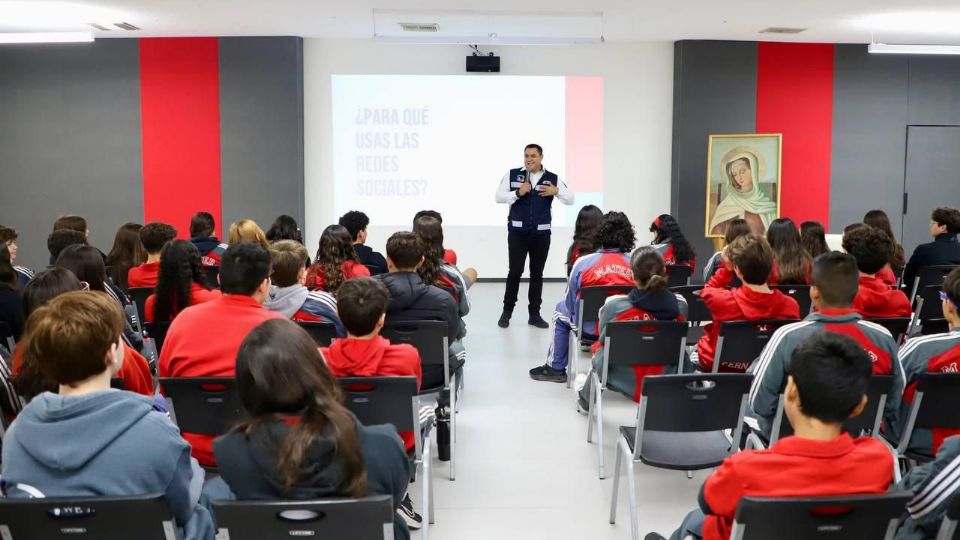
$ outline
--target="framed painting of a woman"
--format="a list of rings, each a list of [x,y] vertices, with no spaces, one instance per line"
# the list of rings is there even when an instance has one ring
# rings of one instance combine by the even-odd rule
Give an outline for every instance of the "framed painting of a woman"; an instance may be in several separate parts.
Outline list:
[[[705,236],[713,238],[723,237],[731,220],[739,218],[745,219],[753,232],[757,234],[764,234],[771,222],[780,216],[780,178],[781,134],[741,134],[736,135],[709,135],[708,152],[706,226]]]

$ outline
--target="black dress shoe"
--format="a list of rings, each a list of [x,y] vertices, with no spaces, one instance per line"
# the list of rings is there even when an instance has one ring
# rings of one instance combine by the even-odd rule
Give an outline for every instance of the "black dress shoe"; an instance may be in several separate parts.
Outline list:
[[[531,314],[528,320],[528,325],[534,326],[538,328],[545,329],[549,328],[549,323],[544,320],[539,314]]]
[[[529,372],[530,377],[534,380],[541,381],[562,383],[566,383],[567,379],[566,371],[562,369],[558,370],[553,368],[548,365],[543,365],[532,369]]]
[[[501,315],[497,325],[502,328],[505,328],[509,327],[509,322],[512,314],[508,312],[504,311]]]

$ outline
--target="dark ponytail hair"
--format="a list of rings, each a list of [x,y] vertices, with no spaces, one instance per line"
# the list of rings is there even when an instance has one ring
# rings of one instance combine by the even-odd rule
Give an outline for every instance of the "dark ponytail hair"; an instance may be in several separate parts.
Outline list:
[[[239,397],[250,418],[235,428],[248,436],[258,428],[290,416],[298,416],[301,420],[293,425],[278,449],[278,472],[283,479],[285,496],[291,491],[306,470],[314,464],[307,462],[310,448],[319,437],[332,437],[334,451],[332,458],[343,472],[343,479],[335,494],[348,497],[363,497],[367,491],[365,467],[361,451],[356,418],[342,405],[342,392],[318,350],[315,342],[306,331],[288,319],[274,319],[262,323],[251,331],[242,342],[237,354],[236,367],[236,380]]]
[[[670,243],[673,247],[673,251],[675,259],[678,264],[687,264],[693,261],[695,257],[695,251],[680,229],[679,225],[675,218],[668,214],[662,214],[650,225],[649,231],[655,233],[655,237],[654,244]]]
[[[192,287],[194,283],[200,284],[206,288],[204,277],[201,271],[200,256],[197,248],[192,242],[185,240],[171,240],[161,250],[158,282],[155,293],[154,321],[170,321],[181,311],[190,305],[190,296]]]
[[[634,256],[631,266],[634,277],[637,287],[641,290],[652,292],[656,292],[667,288],[668,282],[666,275],[666,264],[661,254],[655,250],[650,248],[643,248]]]
[[[440,275],[444,252],[443,243],[443,234],[441,222],[431,215],[422,215],[414,220],[412,232],[421,240],[424,248],[424,261],[417,271],[424,284],[431,285],[435,284]]]

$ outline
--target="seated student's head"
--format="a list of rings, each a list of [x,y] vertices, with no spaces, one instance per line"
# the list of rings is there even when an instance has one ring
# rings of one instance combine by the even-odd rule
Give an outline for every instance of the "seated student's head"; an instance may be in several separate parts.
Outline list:
[[[339,385],[327,367],[313,339],[298,325],[285,318],[263,322],[246,336],[238,350],[236,362],[236,383],[240,400],[251,419],[239,428],[248,435],[264,422],[269,422],[285,416],[298,416],[300,421],[292,425],[277,449],[279,474],[287,491],[291,490],[307,469],[318,465],[307,460],[320,458],[338,461],[343,477],[340,481],[338,495],[356,497],[366,495],[365,465],[362,457],[355,419],[342,404],[342,396]],[[321,438],[326,440],[325,447],[332,448],[333,455],[311,451],[316,448],[313,443]]]
[[[354,243],[361,244],[365,243],[367,236],[367,228],[370,222],[369,218],[365,213],[358,211],[349,211],[339,218],[338,224],[347,229],[351,236]]]
[[[857,223],[852,223],[848,225],[844,228],[844,235],[845,235],[857,229],[865,226],[865,224],[861,222],[855,222]]]
[[[611,211],[606,213],[596,231],[595,236],[597,245],[603,249],[615,249],[621,252],[627,252],[632,251],[636,240],[635,232],[634,228],[625,214],[621,212]]]
[[[282,240],[293,240],[302,243],[302,233],[295,219],[291,216],[285,214],[277,217],[266,233],[266,238],[271,243]]]
[[[241,219],[231,224],[228,233],[228,245],[231,246],[243,241],[254,242],[260,244],[265,250],[269,250],[269,244],[263,231],[252,219]]]
[[[87,221],[84,217],[77,215],[65,215],[58,218],[53,225],[53,231],[64,229],[74,230],[83,234],[85,239],[89,234],[89,229]]]
[[[80,384],[99,378],[99,390],[108,388],[110,379],[122,366],[124,354],[121,334],[125,325],[125,319],[119,305],[105,293],[93,291],[76,291],[62,294],[45,305],[34,310],[26,323],[24,362],[36,365],[47,381],[60,387],[61,394],[77,389]]]
[[[99,250],[91,246],[81,245],[72,245],[62,251],[56,261],[55,266],[69,270],[83,282],[87,283],[90,290],[99,291],[105,291],[107,278],[104,262]]]
[[[440,213],[434,210],[421,210],[416,213],[414,217],[414,221],[424,216],[428,216],[434,218],[442,224],[443,219]]]
[[[169,224],[158,222],[151,222],[146,224],[140,229],[139,234],[141,242],[147,254],[156,256],[160,253],[166,243],[176,238],[177,234],[177,230]]]
[[[4,243],[7,247],[10,254],[11,262],[15,261],[17,256],[18,248],[16,241],[18,237],[18,234],[16,230],[10,227],[0,225],[0,243]]]
[[[767,283],[773,266],[774,254],[772,247],[764,237],[752,233],[738,238],[726,248],[727,257],[734,269],[735,274],[742,282],[753,285],[763,285]]]
[[[935,237],[942,234],[955,235],[960,233],[960,209],[944,207],[934,209],[931,215],[930,236]]]
[[[942,286],[943,294],[942,310],[946,319],[950,325],[951,329],[960,327],[960,268],[955,268],[946,277]]]
[[[278,287],[282,288],[305,283],[306,275],[306,264],[309,257],[306,249],[301,243],[294,240],[282,240],[271,244],[270,255],[272,266],[272,283]]]
[[[805,251],[813,258],[830,251],[825,238],[825,231],[823,226],[820,222],[814,221],[803,221],[800,226],[801,234],[801,244]]]
[[[843,235],[842,246],[845,251],[856,259],[856,263],[860,272],[867,275],[873,275],[880,271],[890,260],[894,245],[891,239],[882,230],[866,225],[862,225]]]
[[[215,221],[213,217],[209,212],[202,211],[197,213],[191,218],[190,225],[190,236],[193,238],[214,236],[215,225]]]
[[[725,245],[730,245],[739,237],[751,234],[751,230],[746,220],[741,218],[737,218],[730,220],[725,235]]]
[[[0,243],[0,288],[16,289],[17,285],[17,274],[12,264],[11,254],[6,244]]]
[[[54,231],[48,236],[47,243],[48,250],[50,254],[50,264],[54,264],[62,251],[66,248],[73,245],[87,245],[86,234],[70,229],[59,229]]]
[[[191,292],[195,283],[206,288],[206,281],[202,272],[198,248],[191,241],[174,239],[166,243],[161,250],[159,263],[158,280],[155,292],[154,319],[158,321],[169,321],[181,310],[190,305]]]
[[[785,391],[785,412],[795,430],[818,423],[833,425],[839,431],[846,420],[861,414],[867,402],[867,385],[872,372],[872,362],[865,350],[853,339],[844,335],[827,331],[821,331],[810,336],[792,352]]]
[[[812,272],[812,284],[810,293],[813,304],[819,309],[830,308],[849,309],[859,290],[859,272],[855,258],[850,254],[833,251],[822,255],[814,260]]]
[[[644,248],[636,253],[633,258],[631,266],[632,272],[638,289],[651,292],[667,289],[666,264],[661,254],[652,248]]]
[[[389,272],[416,272],[424,260],[424,247],[419,237],[415,233],[403,231],[392,234],[386,243],[386,256]]]
[[[228,247],[222,256],[219,277],[222,292],[226,295],[241,295],[250,296],[261,303],[267,298],[270,284],[271,263],[269,252],[256,242],[241,241]]]
[[[384,323],[389,296],[387,288],[381,281],[368,277],[359,277],[343,283],[338,291],[337,302],[337,311],[350,337],[371,337],[378,334]]]
[[[424,262],[418,270],[424,283],[431,284],[436,282],[441,273],[441,267],[444,262],[443,232],[441,222],[432,216],[428,215],[423,215],[414,220],[412,232],[419,237],[424,248]]]

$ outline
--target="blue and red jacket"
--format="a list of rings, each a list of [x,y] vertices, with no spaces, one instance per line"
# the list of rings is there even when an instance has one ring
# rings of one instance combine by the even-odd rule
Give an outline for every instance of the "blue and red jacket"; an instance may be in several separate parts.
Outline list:
[[[631,255],[615,249],[602,249],[594,253],[583,256],[577,260],[572,269],[564,302],[559,307],[553,318],[564,320],[573,328],[579,319],[579,302],[581,295],[581,291],[584,287],[624,285],[634,287],[635,283],[631,267]],[[582,331],[587,334],[598,335],[597,322],[586,323]]]

